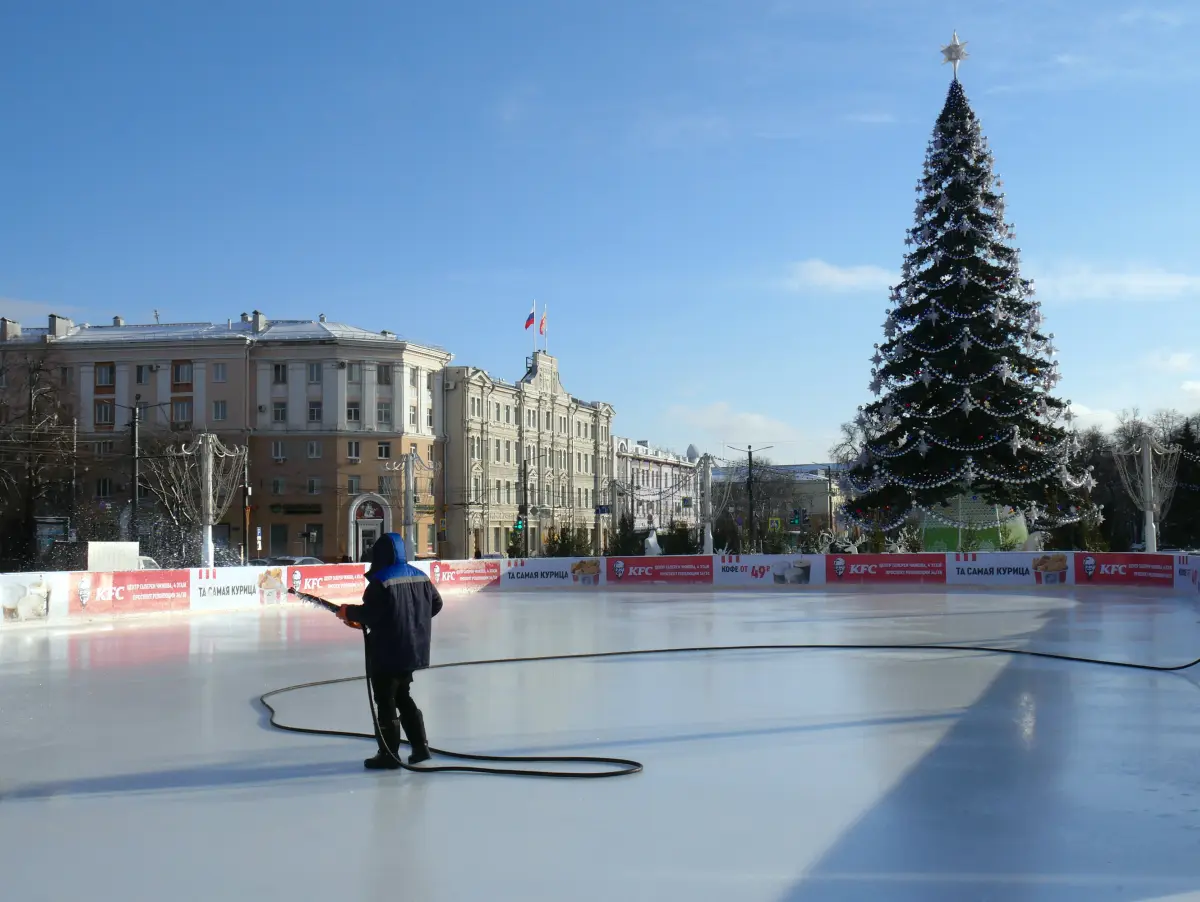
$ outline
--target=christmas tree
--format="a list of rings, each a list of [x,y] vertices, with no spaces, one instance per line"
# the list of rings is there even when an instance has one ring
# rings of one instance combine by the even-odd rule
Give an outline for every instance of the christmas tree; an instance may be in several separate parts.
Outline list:
[[[1010,519],[1024,514],[1030,528],[1063,525],[1099,515],[1085,495],[1094,483],[1090,472],[1071,465],[1080,448],[1070,425],[1069,405],[1051,393],[1060,378],[1052,334],[1042,334],[1044,319],[1031,281],[1021,278],[1014,231],[1005,223],[1003,183],[993,173],[993,158],[957,75],[958,62],[966,56],[956,36],[943,52],[956,71],[927,150],[912,230],[908,231],[901,283],[892,288],[883,344],[875,346],[870,389],[878,399],[859,409],[858,423],[865,437],[858,458],[843,482],[850,498],[842,510],[849,520],[869,530],[892,531],[916,515],[930,516],[948,525],[971,529],[982,524],[961,522],[945,512],[950,501],[964,497],[1000,507]],[[996,526],[996,508],[989,508],[990,525]]]

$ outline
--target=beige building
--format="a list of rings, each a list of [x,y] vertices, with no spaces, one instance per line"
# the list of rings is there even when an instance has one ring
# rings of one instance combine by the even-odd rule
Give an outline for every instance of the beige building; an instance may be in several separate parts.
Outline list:
[[[685,456],[666,449],[650,445],[648,441],[616,437],[613,441],[616,479],[618,484],[617,499],[617,515],[632,512],[636,529],[656,528],[666,531],[678,523],[692,529],[699,524],[700,507],[699,494],[699,452],[690,445]]]
[[[93,326],[52,315],[47,329],[24,328],[9,320],[0,321],[0,369],[27,366],[32,353],[51,360],[65,399],[77,416],[79,438],[111,462],[111,466],[81,479],[80,492],[104,505],[129,504],[131,480],[119,478],[130,457],[130,426],[134,407],[138,408],[143,443],[206,430],[217,433],[226,443],[249,444],[249,558],[306,553],[328,560],[357,558],[383,530],[403,531],[403,457],[415,451],[416,553],[427,556],[435,553],[442,433],[440,372],[452,358],[447,351],[406,341],[387,331],[375,332],[318,318],[314,321],[272,321],[258,311],[223,323],[128,324],[116,316],[111,325]],[[218,543],[240,548],[246,536],[240,497],[214,532]]]
[[[530,554],[539,554],[552,530],[585,529],[595,552],[602,550],[611,516],[596,509],[609,503],[613,484],[611,427],[614,411],[608,403],[583,401],[566,392],[560,380],[558,360],[542,350],[527,359],[526,373],[516,384],[494,379],[486,371],[471,367],[447,367],[444,372],[446,441],[444,478],[448,545],[443,557],[505,554],[522,503],[528,504],[527,524]]]

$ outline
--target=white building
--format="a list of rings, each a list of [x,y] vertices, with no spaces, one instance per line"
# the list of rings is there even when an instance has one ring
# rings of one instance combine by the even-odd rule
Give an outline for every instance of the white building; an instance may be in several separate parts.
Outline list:
[[[632,509],[636,529],[645,529],[651,526],[664,530],[679,522],[691,528],[698,525],[700,516],[699,483],[699,454],[694,445],[689,446],[686,455],[650,445],[647,441],[616,437],[614,441],[614,471],[616,475],[618,514]]]
[[[530,554],[539,554],[551,530],[585,529],[596,552],[602,549],[610,516],[596,512],[599,505],[606,504],[612,473],[611,425],[615,410],[608,403],[583,401],[569,394],[560,382],[557,358],[539,350],[528,360],[525,375],[515,384],[495,379],[482,369],[466,366],[448,367],[443,371],[446,420],[445,476],[447,544],[438,550],[443,557],[470,557],[476,554],[504,554],[522,503],[529,505],[526,517]]]

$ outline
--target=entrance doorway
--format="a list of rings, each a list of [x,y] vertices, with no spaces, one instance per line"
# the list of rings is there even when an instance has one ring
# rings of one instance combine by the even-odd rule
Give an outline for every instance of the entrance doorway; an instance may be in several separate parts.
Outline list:
[[[348,547],[347,553],[354,562],[361,562],[368,559],[371,549],[384,533],[392,531],[392,518],[390,506],[382,497],[372,494],[365,494],[355,498],[349,509]]]

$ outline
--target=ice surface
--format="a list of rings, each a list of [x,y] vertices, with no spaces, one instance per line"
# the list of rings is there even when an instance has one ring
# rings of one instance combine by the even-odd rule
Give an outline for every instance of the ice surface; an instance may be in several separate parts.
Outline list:
[[[594,782],[363,771],[372,743],[269,731],[255,699],[270,688],[361,672],[360,637],[321,611],[295,607],[229,615],[159,616],[65,628],[0,627],[0,891],[10,899],[185,900],[602,900],[1056,900],[1066,902],[1200,898],[1200,783],[1200,689],[1189,677],[975,653],[743,652],[492,666],[424,672],[414,682],[434,746],[487,753],[608,755],[640,759],[644,774]],[[822,592],[543,592],[451,598],[435,625],[435,661],[640,648],[779,642],[916,642],[999,644],[1169,664],[1200,657],[1195,601],[1146,593]],[[369,731],[370,717],[362,682],[280,696],[280,717],[291,724]]]

